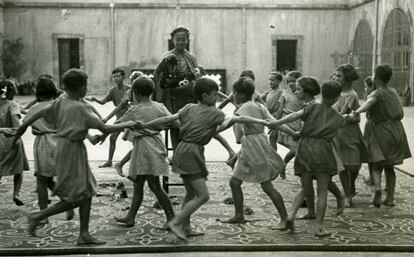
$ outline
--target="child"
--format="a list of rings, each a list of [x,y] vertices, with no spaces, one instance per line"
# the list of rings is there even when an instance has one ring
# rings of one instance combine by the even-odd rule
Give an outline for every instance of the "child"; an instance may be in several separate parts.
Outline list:
[[[38,196],[38,202],[40,210],[47,208],[48,204],[48,193],[47,189],[53,190],[56,184],[52,178],[56,175],[55,168],[55,161],[54,157],[57,139],[56,132],[56,128],[53,121],[47,118],[41,118],[32,124],[32,132],[35,136],[34,147],[33,153],[34,157],[35,170],[34,173],[36,177],[36,189]],[[43,77],[38,79],[36,87],[36,104],[30,108],[25,118],[25,120],[43,108],[51,104],[53,100],[57,95],[57,90],[52,80],[45,77]],[[68,210],[66,218],[69,220],[73,219],[74,214],[74,210]],[[49,221],[45,220],[46,224]]]
[[[373,86],[372,76],[368,76],[364,81],[365,97],[365,99],[376,89],[374,85]],[[369,136],[370,130],[369,128],[372,124],[371,117],[368,110],[367,110],[366,115],[366,122],[364,128],[364,138],[366,143],[370,136],[370,134]],[[371,161],[368,160],[369,175],[368,179],[364,177],[364,181],[367,185],[371,186],[375,184],[374,183],[372,177],[372,165]]]
[[[243,135],[241,139],[241,148],[234,169],[234,174],[230,181],[230,185],[234,201],[235,211],[235,215],[230,219],[223,222],[230,223],[246,223],[243,211],[243,195],[241,185],[243,181],[255,183],[260,183],[263,190],[270,198],[278,211],[281,219],[277,229],[286,229],[286,224],[287,214],[283,199],[279,192],[273,186],[271,181],[275,179],[284,169],[285,165],[282,159],[270,145],[264,132],[264,128],[263,124],[241,124],[240,128]],[[274,119],[265,106],[252,100],[252,95],[254,94],[255,88],[252,80],[248,78],[240,78],[233,86],[233,94],[237,104],[243,104],[235,114],[252,117],[258,119]]]
[[[358,122],[350,123],[339,129],[338,135],[335,139],[337,146],[337,150],[345,169],[339,173],[340,180],[345,193],[346,207],[353,207],[352,197],[356,194],[355,183],[362,162],[367,162],[366,149],[362,134]],[[342,91],[337,103],[334,104],[332,108],[342,114],[349,114],[359,107],[359,101],[357,93],[352,89],[352,82],[358,79],[358,74],[355,68],[349,64],[339,65],[331,78],[342,86]]]
[[[160,131],[162,129],[135,129],[130,131],[130,135],[133,139],[134,146],[128,178],[134,182],[134,194],[128,214],[124,218],[115,217],[115,220],[128,226],[134,226],[135,217],[143,200],[144,188],[145,181],[148,181],[149,188],[153,191],[156,196],[158,201],[164,210],[167,218],[167,222],[171,221],[174,216],[174,212],[169,198],[162,188],[160,184],[159,176],[168,174],[169,167],[166,149]],[[162,117],[171,115],[164,105],[150,100],[150,97],[154,90],[154,83],[148,76],[142,76],[133,81],[132,90],[136,99],[138,100],[138,104],[130,108],[117,122],[129,121],[128,120],[145,122]]]
[[[313,190],[312,179],[316,179],[318,196],[316,218],[318,227],[314,235],[320,237],[330,235],[323,227],[323,223],[326,207],[328,185],[331,181],[332,176],[338,172],[339,160],[333,146],[333,139],[341,126],[345,125],[344,117],[330,107],[337,101],[341,91],[340,85],[335,82],[324,82],[322,86],[322,95],[323,99],[321,104],[315,102],[307,104],[304,109],[289,115],[279,120],[270,123],[270,128],[299,119],[302,119],[304,123],[301,132],[302,137],[299,143],[296,157],[294,165],[296,175],[300,176],[303,188],[296,196],[293,204],[292,211],[288,218],[287,225],[288,229],[294,230],[294,222],[297,211],[303,200],[303,190],[306,195]],[[307,78],[308,82],[318,86],[317,81],[311,78]]]
[[[112,77],[114,81],[115,86],[111,88],[109,92],[104,99],[100,100],[94,97],[89,98],[86,100],[94,101],[102,105],[110,101],[116,106],[120,104],[124,96],[126,91],[130,90],[130,86],[124,84],[125,75],[125,71],[119,68],[115,68],[112,72]],[[108,160],[103,164],[98,167],[102,168],[107,167],[112,167],[112,161],[116,146],[116,140],[121,132],[115,132],[110,137],[110,142]],[[127,108],[125,108],[117,114],[118,119],[126,112]]]
[[[269,83],[271,90],[270,90],[263,95],[262,98],[265,102],[267,108],[274,118],[280,118],[280,112],[278,112],[280,108],[280,98],[283,91],[279,88],[280,83],[282,82],[283,78],[282,74],[281,74],[277,72],[271,72],[269,78]],[[269,140],[270,144],[275,151],[277,151],[278,131],[277,129],[273,130],[269,130]]]
[[[55,150],[55,166],[57,182],[53,192],[62,200],[56,204],[38,212],[30,213],[28,217],[29,226],[28,230],[31,235],[36,236],[36,228],[41,220],[53,215],[79,207],[80,223],[80,233],[77,241],[78,245],[91,244],[101,244],[106,243],[91,236],[89,232],[89,221],[92,197],[95,193],[96,182],[88,164],[86,148],[83,142],[87,135],[89,128],[98,129],[104,132],[114,132],[128,127],[132,127],[136,124],[132,121],[114,125],[104,125],[81,100],[85,95],[87,91],[87,74],[79,69],[69,69],[63,76],[62,80],[65,87],[66,96],[58,99],[31,116],[20,126],[13,141],[17,141],[25,131],[32,123],[41,118],[46,118],[54,121],[58,138]]]
[[[296,82],[299,77],[301,77],[301,73],[298,71],[291,71],[286,75],[286,79],[288,87],[282,94],[280,98],[280,105],[279,109],[276,113],[275,117],[283,117],[295,112],[303,108],[304,101],[298,98],[295,93]],[[293,137],[279,130],[278,138],[278,142],[289,149],[289,151],[284,158],[284,162],[287,164],[295,156],[298,143]],[[300,120],[296,120],[293,122],[285,124],[290,128],[295,131],[299,131],[302,127],[302,123]],[[281,173],[281,178],[285,180],[285,172]]]
[[[374,182],[375,192],[373,200],[373,205],[378,208],[382,205],[381,194],[382,196],[381,185],[381,174],[383,169],[385,170],[387,195],[383,204],[389,206],[395,206],[394,198],[396,178],[394,169],[394,165],[402,164],[404,159],[410,158],[411,154],[404,128],[401,122],[404,114],[398,95],[394,89],[388,87],[388,83],[392,76],[392,69],[388,64],[377,65],[374,71],[373,83],[376,88],[368,97],[366,102],[363,103],[358,109],[354,111],[354,115],[369,111],[371,123],[367,129],[368,138],[367,139],[369,158],[372,163],[372,175]]]
[[[20,206],[24,204],[20,198],[19,193],[22,185],[23,177],[23,170],[25,170],[25,161],[23,145],[21,140],[17,141],[17,148],[11,148],[13,139],[7,137],[3,134],[0,134],[0,179],[4,176],[14,176],[13,181],[14,186],[13,191],[13,200],[16,205]],[[14,95],[15,89],[14,83],[8,79],[0,81],[0,126],[6,133],[11,128],[17,128],[20,124],[20,109],[18,104],[12,101]]]

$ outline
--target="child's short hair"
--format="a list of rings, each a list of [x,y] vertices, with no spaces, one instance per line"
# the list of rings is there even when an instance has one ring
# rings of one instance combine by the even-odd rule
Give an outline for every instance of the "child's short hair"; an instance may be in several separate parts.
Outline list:
[[[50,79],[46,77],[40,77],[37,82],[36,87],[36,91],[35,95],[37,100],[39,101],[42,99],[47,99],[56,98],[57,96],[57,89],[53,81]]]
[[[40,74],[37,79],[38,80],[40,80],[42,78],[47,78],[51,80],[53,79],[53,76],[51,74],[45,73],[44,74]]]
[[[314,96],[318,95],[320,92],[320,87],[318,82],[316,78],[309,76],[302,76],[304,77],[300,77],[297,81],[297,83],[301,85],[303,89],[303,91],[307,94]]]
[[[76,91],[80,89],[83,86],[87,85],[87,83],[88,75],[83,71],[79,69],[75,68],[70,69],[64,73],[62,80],[64,87],[65,91]]]
[[[132,82],[136,79],[144,75],[144,73],[140,71],[136,70],[132,71],[132,72],[129,78],[131,81]]]
[[[216,82],[213,80],[209,78],[204,77],[202,78],[197,79],[193,90],[194,92],[194,96],[197,101],[202,101],[202,94],[207,93],[205,94],[209,94],[213,91],[218,91],[219,88]]]
[[[301,77],[302,75],[300,71],[294,70],[296,71],[291,71],[287,73],[286,77],[291,77],[297,79]]]
[[[119,68],[115,68],[114,70],[113,68],[112,74],[121,73],[121,74],[124,78],[125,74],[125,71],[123,69]]]
[[[16,91],[16,87],[14,82],[8,79],[2,79],[0,83],[0,94],[4,95],[3,94],[4,90],[6,90],[5,97],[5,99],[9,100],[13,100],[13,99],[17,92]]]
[[[154,84],[153,80],[149,77],[145,75],[142,75],[134,80],[132,86],[132,90],[135,95],[138,95],[149,96],[153,93],[155,85]]]
[[[355,69],[353,65],[349,64],[343,64],[338,67],[337,67],[336,71],[339,71],[343,73],[345,81],[347,81],[349,82],[357,80],[359,77],[357,70]]]
[[[368,85],[370,87],[374,86],[373,85],[372,76],[369,76],[364,79],[364,83]]]
[[[283,79],[283,75],[281,73],[277,72],[272,72],[269,74],[277,80],[280,81],[284,80]]]
[[[332,99],[340,96],[342,89],[341,85],[338,82],[334,81],[324,81],[322,84],[322,97],[326,99]]]
[[[242,77],[233,84],[233,91],[240,93],[245,94],[248,99],[250,99],[254,93],[255,91],[255,87],[254,83],[252,79],[246,77]]]
[[[252,79],[254,82],[255,78],[255,75],[253,71],[248,69],[247,70],[243,70],[240,75],[239,78],[246,77]]]
[[[390,65],[386,64],[381,64],[376,66],[374,71],[375,77],[382,81],[382,82],[387,83],[389,82],[392,76],[392,69]]]

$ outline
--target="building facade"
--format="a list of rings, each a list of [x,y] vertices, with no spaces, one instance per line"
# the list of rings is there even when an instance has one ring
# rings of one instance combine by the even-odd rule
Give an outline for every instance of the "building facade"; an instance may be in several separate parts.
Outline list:
[[[209,0],[205,1],[189,0],[157,0],[153,1],[113,0],[72,0],[68,1],[50,0],[2,0],[0,4],[0,18],[3,22],[0,27],[4,41],[21,38],[24,46],[22,54],[27,66],[21,80],[37,77],[40,73],[51,73],[58,79],[68,67],[79,67],[86,70],[89,75],[90,92],[95,93],[105,93],[111,85],[110,74],[114,67],[123,67],[129,72],[134,69],[153,70],[169,47],[170,32],[177,26],[184,26],[190,29],[190,50],[196,54],[199,63],[207,69],[225,71],[225,83],[230,86],[244,68],[255,71],[258,90],[264,92],[268,87],[268,73],[273,70],[283,71],[297,69],[308,75],[316,76],[322,80],[327,80],[337,65],[349,62],[358,67],[363,77],[371,74],[373,62],[388,62],[394,66],[396,75],[392,83],[401,94],[413,89],[413,19],[411,11],[414,7],[414,1],[408,0],[262,0]],[[354,87],[363,96],[362,78]]]

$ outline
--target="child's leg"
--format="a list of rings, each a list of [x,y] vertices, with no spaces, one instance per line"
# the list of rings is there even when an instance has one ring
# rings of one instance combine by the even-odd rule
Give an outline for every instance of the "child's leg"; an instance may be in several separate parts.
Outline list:
[[[339,172],[340,181],[344,191],[345,195],[346,206],[347,208],[352,207],[353,203],[352,202],[351,183],[351,178],[350,171],[348,166],[345,166],[345,170]]]
[[[243,206],[244,198],[241,186],[242,185],[242,181],[232,176],[230,180],[230,185],[232,193],[232,197],[234,202],[235,213],[234,217],[233,217],[222,222],[229,223],[245,223],[246,221],[244,217]]]
[[[326,210],[327,202],[327,189],[330,178],[328,174],[318,174],[317,177],[317,205],[316,220],[318,227],[316,232],[315,235],[319,237],[326,236],[330,233],[323,229],[323,222]]]
[[[236,153],[235,152],[226,140],[226,139],[219,134],[215,134],[214,138],[226,149],[229,155],[229,158],[227,159],[231,159]]]
[[[301,177],[301,186],[302,186],[301,190],[297,193],[292,204],[291,211],[289,215],[288,220],[292,222],[296,219],[296,215],[299,209],[302,205],[306,197],[306,199],[308,207],[308,213],[300,218],[301,219],[312,219],[315,217],[314,196],[312,180],[312,178],[310,174],[303,174]]]
[[[187,180],[183,179],[186,192],[181,208],[181,210],[183,210],[188,202],[196,197],[196,192],[193,188],[189,180]],[[187,234],[186,231],[191,231],[191,223],[190,218],[192,217],[188,217],[183,221],[182,226],[185,234]]]
[[[184,178],[184,183],[187,184],[186,189],[189,185],[195,191],[196,197],[187,202],[183,208],[181,213],[174,218],[169,224],[169,227],[174,234],[180,239],[187,240],[185,233],[181,227],[185,221],[189,219],[191,215],[205,203],[209,200],[209,195],[205,180],[205,178],[200,178],[188,181],[188,179]]]
[[[167,220],[167,222],[173,219],[175,215],[174,212],[171,202],[168,196],[164,190],[163,190],[158,176],[148,176],[147,179],[150,190],[154,193],[158,201],[158,202],[163,209],[165,213]]]
[[[48,177],[47,180],[47,188],[48,188],[52,191],[53,191],[56,184],[56,183],[53,179],[53,177]],[[74,211],[75,210],[71,209],[66,212],[66,220],[68,220],[68,221],[73,219],[75,214],[74,215]],[[48,201],[47,199],[47,203],[50,203],[49,199]]]
[[[135,221],[135,217],[142,203],[144,191],[144,184],[146,180],[146,176],[137,176],[137,177],[133,184],[133,190],[134,188],[133,197],[131,202],[131,206],[126,216],[121,218],[122,217],[116,217],[115,215],[114,219],[118,222],[123,223],[128,227],[130,227],[134,226]]]
[[[373,165],[372,163],[368,163],[369,175],[370,176],[366,178],[365,176],[364,181],[367,185],[373,185],[373,177],[372,175]]]
[[[99,240],[98,239],[91,236],[89,232],[89,226],[90,216],[91,204],[92,198],[87,198],[79,203],[80,226],[80,231],[77,242],[78,245],[93,244],[105,244],[106,242]]]
[[[361,167],[361,165],[351,165],[353,166],[349,166],[350,177],[351,187],[351,196],[353,197],[357,194],[356,190],[356,186],[355,183],[357,178],[359,174],[359,171]]]
[[[296,151],[291,149],[289,151],[284,158],[284,161],[286,164],[294,158],[296,154]]]
[[[340,190],[336,183],[331,179],[330,180],[328,184],[328,189],[335,197],[337,201],[337,210],[336,215],[341,215],[343,212],[345,208],[345,197]]]
[[[178,144],[180,140],[180,133],[178,128],[171,128],[170,131],[170,136],[172,147],[175,150],[178,145]]]
[[[115,151],[116,145],[116,141],[121,132],[116,132],[111,134],[110,139],[109,151],[108,160],[103,164],[99,166],[99,168],[110,167],[112,166],[112,162],[114,153]]]
[[[260,184],[264,192],[269,196],[277,210],[278,210],[280,217],[280,222],[277,226],[276,229],[283,230],[281,229],[286,229],[287,217],[287,213],[283,199],[279,192],[274,188],[271,182],[272,181],[267,181]]]
[[[25,205],[19,197],[20,190],[22,185],[23,177],[23,173],[21,173],[19,174],[14,175],[14,180],[13,178],[14,185],[13,196],[13,200],[17,206]]]
[[[278,135],[278,130],[270,130],[269,135],[269,142],[272,148],[276,151],[277,151],[277,147]]]
[[[383,165],[376,163],[373,164],[373,169],[372,173],[375,191],[373,201],[373,205],[378,208],[381,206],[381,198],[382,194],[381,187],[381,181],[382,171],[384,167]]]
[[[119,175],[123,177],[125,177],[124,173],[123,175],[123,170],[122,170],[124,165],[131,159],[132,150],[130,150],[121,160],[121,161],[115,164],[114,163],[114,167],[118,174]]]
[[[49,177],[46,177],[41,175],[37,175],[36,177],[37,187],[36,186],[37,190],[38,200],[39,209],[42,210],[47,208],[48,204],[48,190],[47,192],[48,187]]]
[[[387,194],[384,204],[388,206],[395,206],[394,199],[395,189],[396,181],[396,177],[393,165],[388,165],[383,169],[385,170],[386,182]]]

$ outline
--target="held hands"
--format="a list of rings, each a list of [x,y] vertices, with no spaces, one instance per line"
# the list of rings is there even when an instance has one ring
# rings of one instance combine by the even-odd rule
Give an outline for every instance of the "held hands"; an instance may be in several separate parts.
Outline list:
[[[84,99],[92,102],[96,102],[97,101],[96,97],[85,97]]]
[[[5,135],[6,137],[10,137],[15,136],[17,132],[17,128],[1,128],[0,131],[0,133]]]

